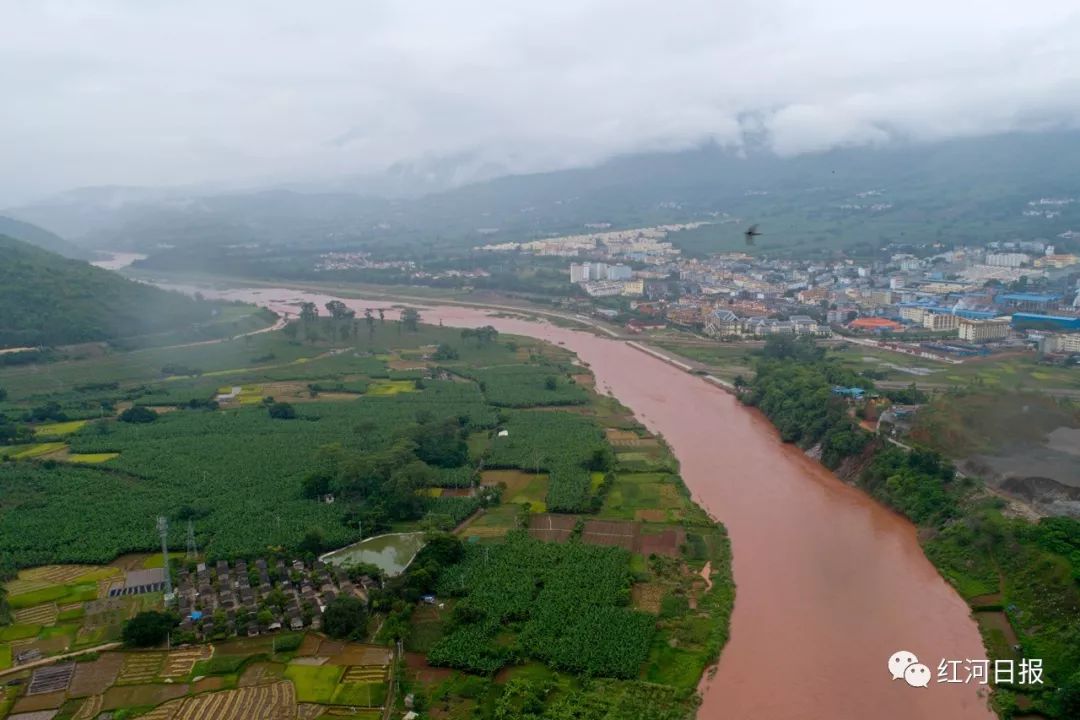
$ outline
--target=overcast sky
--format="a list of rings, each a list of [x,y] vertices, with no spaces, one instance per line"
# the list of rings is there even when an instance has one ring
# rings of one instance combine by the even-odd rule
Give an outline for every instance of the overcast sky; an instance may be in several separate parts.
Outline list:
[[[881,143],[895,136],[923,139],[1079,124],[1080,116],[1080,5],[1074,0],[705,0],[381,1],[157,0],[101,1],[0,0],[0,206],[78,186],[108,184],[147,185],[310,179],[376,171],[396,161],[469,152],[519,171],[588,163],[624,151],[685,146],[709,138],[736,145],[748,130],[765,137],[779,153],[809,152],[843,144]]]

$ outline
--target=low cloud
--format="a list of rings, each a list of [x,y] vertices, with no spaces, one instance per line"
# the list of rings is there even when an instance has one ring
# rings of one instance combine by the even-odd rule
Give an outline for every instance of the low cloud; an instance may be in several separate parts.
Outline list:
[[[846,0],[760,0],[649,2],[634,0],[552,0],[545,3],[326,1],[54,2],[6,3],[0,34],[0,86],[3,90],[0,205],[84,184],[167,185],[218,182],[254,183],[375,172],[401,160],[467,154],[475,164],[527,171],[594,162],[621,152],[684,147],[707,139],[737,146],[749,127],[781,154],[821,151],[830,147],[1076,126],[1080,115],[1080,15],[1074,0],[964,3],[917,0],[887,5]]]

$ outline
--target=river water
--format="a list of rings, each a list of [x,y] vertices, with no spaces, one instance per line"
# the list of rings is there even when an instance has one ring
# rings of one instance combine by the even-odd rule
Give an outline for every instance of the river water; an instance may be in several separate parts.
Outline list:
[[[514,317],[496,317],[478,308],[420,307],[423,321],[463,327],[494,325],[499,331],[535,337],[566,346],[593,369],[599,391],[613,393],[652,431],[663,435],[680,461],[682,475],[696,501],[727,526],[732,542],[737,593],[730,638],[713,677],[702,681],[703,703],[698,717],[721,720],[960,720],[993,718],[978,685],[937,683],[937,666],[941,660],[985,659],[985,650],[966,603],[943,581],[919,548],[914,525],[838,479],[794,447],[781,443],[771,423],[724,391],[615,339]],[[204,291],[205,295],[255,302],[296,316],[298,301],[311,300],[321,308],[332,297],[286,289]],[[886,661],[898,649],[913,652],[935,677],[928,687],[916,688],[890,677]],[[340,298],[353,309],[388,307],[391,303]]]
[[[129,266],[136,261],[146,259],[147,255],[136,253],[126,252],[102,251],[110,257],[91,262],[91,264],[100,268],[112,270],[118,270]]]

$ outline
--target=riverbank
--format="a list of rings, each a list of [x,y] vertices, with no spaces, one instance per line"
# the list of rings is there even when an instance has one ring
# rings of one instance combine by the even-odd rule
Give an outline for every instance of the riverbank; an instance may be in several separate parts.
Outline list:
[[[1080,596],[1075,579],[1080,577],[1080,523],[1063,517],[1045,518],[1034,524],[1021,517],[1004,516],[1005,502],[988,492],[980,480],[956,472],[950,463],[932,450],[896,442],[888,443],[863,429],[855,420],[857,401],[834,396],[833,385],[870,387],[867,382],[811,344],[779,340],[767,342],[742,400],[762,411],[790,442],[802,448],[813,447],[826,465],[841,471],[853,484],[917,524],[921,547],[940,573],[969,604],[992,660],[1018,666],[1025,661],[1038,662],[1045,671],[1038,682],[1028,679],[1001,681],[995,675],[993,705],[1002,717],[1020,717],[1030,709],[1052,718],[1072,718],[1080,705],[1080,617]]]

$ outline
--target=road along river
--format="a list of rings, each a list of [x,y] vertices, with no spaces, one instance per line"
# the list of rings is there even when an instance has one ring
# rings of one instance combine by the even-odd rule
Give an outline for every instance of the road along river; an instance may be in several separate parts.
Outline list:
[[[782,444],[770,422],[723,390],[620,341],[585,332],[467,307],[418,305],[424,321],[463,327],[492,325],[502,332],[535,337],[565,346],[592,368],[600,391],[612,393],[652,431],[663,435],[681,462],[681,473],[696,501],[727,526],[732,541],[737,592],[730,639],[721,656],[714,678],[703,680],[700,718],[743,720],[963,720],[993,718],[980,685],[937,683],[938,664],[943,660],[985,659],[985,650],[966,603],[943,581],[921,551],[913,525],[838,478],[793,446]],[[300,301],[313,301],[321,308],[332,296],[287,289],[246,289],[215,292],[201,289],[206,296],[253,302],[296,316]],[[933,676],[928,687],[914,687],[890,677],[888,658],[899,649],[913,652]],[[339,298],[353,309],[389,307],[392,302]]]

